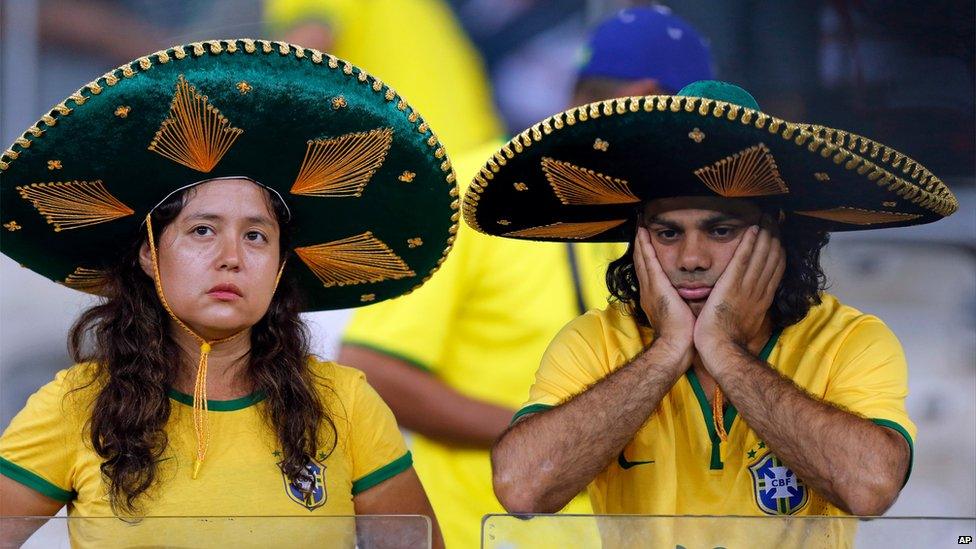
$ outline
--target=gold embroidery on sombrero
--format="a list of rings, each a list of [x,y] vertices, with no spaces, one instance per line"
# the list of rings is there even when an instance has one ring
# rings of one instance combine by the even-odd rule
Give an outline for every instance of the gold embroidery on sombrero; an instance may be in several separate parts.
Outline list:
[[[89,294],[98,295],[107,281],[107,276],[104,271],[82,267],[78,267],[69,275],[65,279],[62,283],[66,286]]]
[[[327,287],[379,282],[385,280],[415,276],[414,272],[390,247],[367,231],[358,235],[318,245],[295,248],[295,252],[322,282]]]
[[[83,227],[110,221],[133,214],[133,210],[120,201],[106,190],[101,180],[82,181],[39,183],[16,187],[22,198],[29,201],[48,222],[53,225],[56,232]]]
[[[639,198],[630,191],[627,181],[609,176],[562,161],[543,156],[541,164],[546,177],[562,204],[571,205],[624,204],[640,202]]]
[[[170,116],[164,121],[155,135],[148,149],[175,162],[204,173],[210,172],[242,133],[242,129],[231,127],[229,120],[210,104],[206,96],[200,94],[180,75],[170,109]]]
[[[297,195],[324,197],[359,197],[367,183],[383,163],[392,143],[392,128],[381,128],[366,132],[352,133],[329,139],[308,141],[307,151],[295,182],[290,192]]]
[[[779,173],[775,160],[763,142],[720,160],[712,165],[695,170],[694,174],[711,190],[724,197],[745,197],[787,194],[789,190]]]
[[[838,207],[833,209],[808,211],[796,211],[797,214],[833,221],[858,225],[869,225],[913,220],[923,216],[919,214],[911,214],[898,212],[878,211],[847,207]]]
[[[542,237],[583,239],[592,237],[625,223],[626,219],[577,223],[568,223],[558,222],[548,225],[532,227],[506,233],[502,236],[510,237],[514,236],[531,238]]]

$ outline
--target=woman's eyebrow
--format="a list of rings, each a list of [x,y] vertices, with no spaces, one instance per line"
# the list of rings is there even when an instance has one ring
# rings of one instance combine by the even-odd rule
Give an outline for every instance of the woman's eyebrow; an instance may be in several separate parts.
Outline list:
[[[202,220],[205,221],[219,222],[225,220],[224,216],[215,213],[199,212],[187,216],[185,220],[190,221]],[[243,219],[248,224],[274,226],[275,222],[270,217],[262,215],[256,216],[248,216]]]

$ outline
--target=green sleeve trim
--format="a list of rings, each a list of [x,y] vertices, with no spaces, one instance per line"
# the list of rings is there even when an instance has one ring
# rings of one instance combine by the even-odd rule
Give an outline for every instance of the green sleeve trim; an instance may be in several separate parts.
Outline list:
[[[909,465],[902,486],[906,485],[912,471],[914,462],[914,443],[908,431],[901,425],[893,421],[885,419],[873,418],[870,420],[877,425],[893,429],[903,436],[909,445],[910,455]]]
[[[514,424],[519,418],[526,415],[540,412],[548,410],[553,408],[555,406],[543,404],[533,404],[524,407],[516,412],[513,417],[510,424]]]
[[[412,466],[412,455],[408,450],[403,456],[381,467],[353,482],[351,491],[353,496],[357,495],[403,472]]]
[[[52,483],[38,475],[10,461],[0,457],[0,474],[7,477],[52,499],[67,503],[76,498],[76,492],[65,490]]]
[[[387,355],[391,357],[404,362],[411,366],[428,373],[434,373],[434,370],[426,364],[411,357],[374,344],[350,338],[344,338],[340,344],[359,347],[376,352]]]

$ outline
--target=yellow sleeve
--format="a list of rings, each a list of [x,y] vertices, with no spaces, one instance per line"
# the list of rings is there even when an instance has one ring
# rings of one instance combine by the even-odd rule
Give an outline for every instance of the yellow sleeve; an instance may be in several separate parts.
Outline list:
[[[463,299],[463,294],[471,285],[465,283],[467,250],[475,243],[466,229],[461,229],[451,254],[438,272],[418,290],[408,295],[355,310],[344,332],[342,343],[372,349],[426,371],[435,372],[441,368],[446,345]]]
[[[64,502],[70,502],[76,495],[72,485],[72,472],[77,448],[81,437],[76,416],[79,411],[67,409],[67,404],[71,399],[65,399],[64,380],[68,370],[62,370],[54,379],[31,396],[24,407],[14,418],[0,437],[0,474],[28,487],[50,498]]]
[[[366,381],[365,375],[361,372],[356,371],[352,382],[349,415],[351,432],[349,437],[352,462],[352,492],[354,496],[412,467],[412,459],[392,412],[382,399]]]
[[[513,421],[524,415],[545,410],[559,405],[585,390],[612,370],[601,318],[599,311],[590,311],[576,318],[559,331],[544,353],[535,380],[529,392],[529,399],[515,414]]]
[[[912,459],[914,455],[914,440],[917,433],[916,427],[909,417],[905,405],[908,390],[907,383],[907,364],[902,347],[894,333],[879,319],[871,317],[858,325],[848,334],[835,356],[825,396],[825,400],[871,420],[875,423],[892,429],[900,433],[908,441]]]
[[[327,25],[335,32],[342,28],[344,21],[354,14],[356,0],[266,0],[264,7],[265,22],[269,31],[277,33],[284,33],[298,24],[310,21],[316,21]]]

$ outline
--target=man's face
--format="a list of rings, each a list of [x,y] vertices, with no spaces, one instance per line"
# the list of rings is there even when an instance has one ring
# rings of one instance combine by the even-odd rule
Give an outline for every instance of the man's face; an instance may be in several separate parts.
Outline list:
[[[661,266],[680,296],[684,299],[695,316],[700,313],[711,290],[730,262],[740,241],[750,226],[760,224],[762,213],[758,207],[748,201],[706,197],[679,197],[651,201],[644,206],[642,221],[649,231],[655,253]]]

